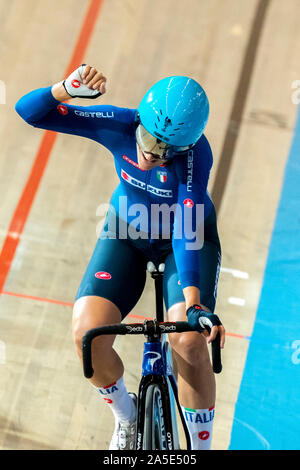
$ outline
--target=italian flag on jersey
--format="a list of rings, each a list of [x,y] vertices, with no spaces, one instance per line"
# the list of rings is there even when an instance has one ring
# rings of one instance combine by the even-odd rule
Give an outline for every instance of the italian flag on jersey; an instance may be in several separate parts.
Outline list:
[[[157,171],[157,178],[161,183],[165,183],[167,179],[167,173],[163,171]]]

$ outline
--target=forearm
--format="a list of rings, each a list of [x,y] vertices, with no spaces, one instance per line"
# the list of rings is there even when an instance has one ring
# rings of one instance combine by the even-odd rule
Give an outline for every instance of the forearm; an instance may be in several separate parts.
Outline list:
[[[193,286],[188,286],[190,287],[186,287],[183,289],[183,293],[185,298],[186,305],[186,309],[187,309],[191,306],[197,304],[199,305],[200,301],[200,291],[197,287]]]
[[[55,108],[59,102],[55,99],[51,92],[51,87],[47,87],[34,90],[28,93],[19,99],[15,106],[17,112],[24,120],[30,124],[34,125],[38,124],[40,120]]]
[[[85,119],[79,119],[77,115],[70,110],[77,109],[81,109],[81,107],[75,107],[68,104],[62,105],[61,101],[65,100],[66,96],[59,92],[52,94],[52,86],[48,86],[50,87],[37,89],[30,92],[25,95],[17,102],[15,107],[18,114],[29,124],[37,128],[75,135],[79,135],[84,137],[93,138],[96,134],[96,130],[91,122]]]
[[[38,127],[38,123],[50,112],[57,107],[57,103],[71,99],[70,94],[69,96],[65,89],[61,81],[51,87],[41,88],[31,91],[18,100],[15,106],[17,113],[27,122]],[[49,126],[49,130],[56,130],[50,126]]]
[[[186,310],[190,307],[196,304],[196,305],[200,305],[203,309],[204,310],[209,311],[209,309],[201,303],[200,294],[200,289],[194,286],[189,286],[184,288],[183,289],[183,293],[185,298],[186,306]]]

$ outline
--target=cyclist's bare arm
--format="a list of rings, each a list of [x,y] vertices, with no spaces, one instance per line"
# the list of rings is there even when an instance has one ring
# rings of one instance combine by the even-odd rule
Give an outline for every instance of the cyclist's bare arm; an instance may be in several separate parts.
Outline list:
[[[188,286],[183,289],[183,293],[185,297],[186,306],[186,310],[191,306],[196,304],[199,305],[200,305],[200,289],[194,286]],[[206,307],[202,305],[204,310]]]

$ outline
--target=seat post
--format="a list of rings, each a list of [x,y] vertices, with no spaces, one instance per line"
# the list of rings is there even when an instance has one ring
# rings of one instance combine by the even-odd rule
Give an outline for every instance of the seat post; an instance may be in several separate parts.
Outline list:
[[[163,294],[163,276],[165,265],[164,263],[159,264],[159,265],[158,269],[152,262],[148,262],[147,267],[148,272],[150,272],[153,279],[154,279],[155,283],[155,287],[156,309],[156,320],[159,322],[163,322],[164,320]]]
[[[157,274],[154,278],[155,282],[155,286],[156,306],[156,318],[158,322],[163,322],[164,320],[163,298],[163,273],[161,272],[157,272]]]

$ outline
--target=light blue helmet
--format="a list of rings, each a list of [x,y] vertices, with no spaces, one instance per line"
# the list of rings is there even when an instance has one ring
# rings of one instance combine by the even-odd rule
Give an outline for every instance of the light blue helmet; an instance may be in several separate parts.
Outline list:
[[[209,104],[207,96],[201,85],[194,80],[184,76],[172,76],[163,79],[154,84],[148,91],[143,98],[138,108],[140,122],[149,133],[173,147],[184,148],[193,146],[201,136],[205,128],[209,114]]]

